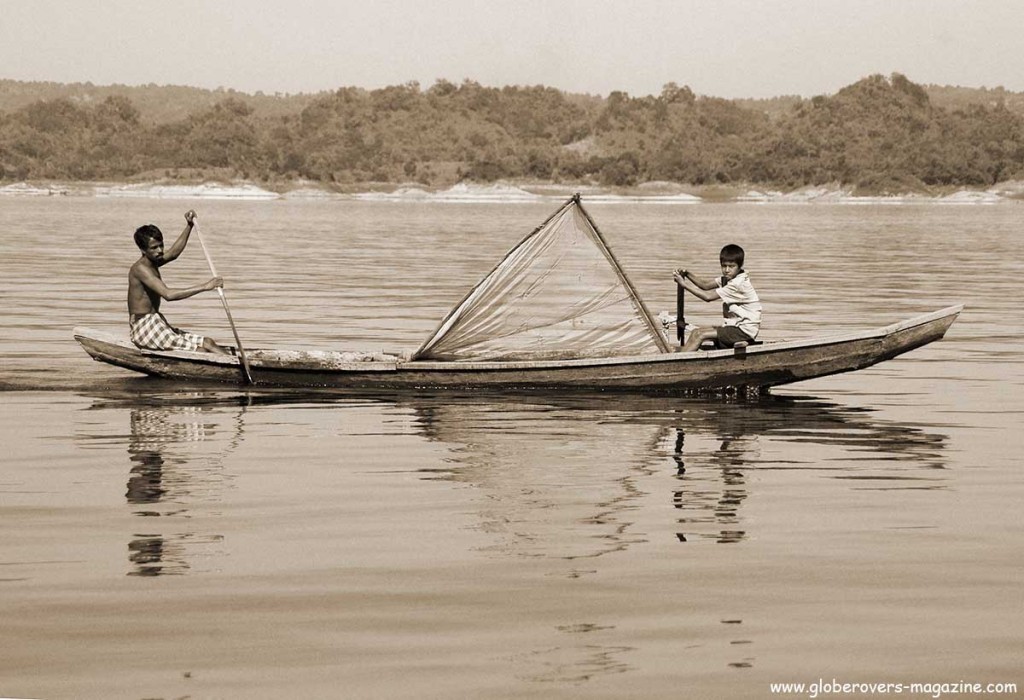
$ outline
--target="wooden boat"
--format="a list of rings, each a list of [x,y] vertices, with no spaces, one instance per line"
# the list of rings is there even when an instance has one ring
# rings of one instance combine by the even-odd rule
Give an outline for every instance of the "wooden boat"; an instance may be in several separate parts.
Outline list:
[[[256,385],[272,387],[322,387],[350,389],[559,389],[672,393],[721,393],[763,391],[771,387],[869,367],[942,338],[963,309],[961,304],[876,329],[805,340],[769,342],[734,349],[559,360],[510,361],[441,361],[352,353],[296,350],[246,349],[252,375]],[[75,328],[74,337],[95,360],[149,375],[189,381],[241,384],[245,381],[238,358],[201,352],[141,350],[124,337],[85,328]]]
[[[576,194],[522,240],[454,306],[420,348],[410,356],[313,351],[238,348],[238,357],[196,352],[141,350],[126,338],[83,328],[74,329],[75,337],[94,359],[149,375],[193,381],[242,382],[279,387],[323,387],[361,389],[543,389],[556,388],[595,391],[691,392],[760,391],[773,386],[867,367],[943,337],[963,307],[956,306],[871,331],[808,340],[758,343],[733,349],[676,353]]]

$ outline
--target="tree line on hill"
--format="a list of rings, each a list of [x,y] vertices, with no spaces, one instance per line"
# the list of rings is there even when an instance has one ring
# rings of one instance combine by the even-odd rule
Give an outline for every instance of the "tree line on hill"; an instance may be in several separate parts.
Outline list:
[[[444,186],[459,181],[533,180],[628,186],[653,180],[695,185],[746,184],[788,188],[837,182],[867,192],[905,192],[945,186],[983,186],[1024,177],[1024,113],[1014,94],[999,90],[969,93],[962,89],[927,89],[898,74],[869,76],[830,95],[805,99],[790,96],[769,101],[731,100],[698,95],[671,82],[656,96],[633,97],[614,91],[607,98],[568,94],[546,86],[489,88],[469,80],[457,85],[442,79],[426,90],[414,83],[373,90],[346,88],[314,95],[274,96],[175,88],[203,104],[184,113],[155,118],[161,87],[110,89],[84,99],[57,93],[25,102],[30,84],[0,81],[0,108],[19,95],[24,103],[0,113],[0,180],[125,180],[214,177],[275,183],[305,179],[341,188],[367,182]]]

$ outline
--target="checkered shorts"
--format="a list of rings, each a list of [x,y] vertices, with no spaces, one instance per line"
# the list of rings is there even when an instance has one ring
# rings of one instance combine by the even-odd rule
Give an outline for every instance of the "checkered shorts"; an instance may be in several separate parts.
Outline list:
[[[130,338],[135,345],[141,348],[153,350],[179,350],[196,351],[203,347],[204,337],[175,328],[171,327],[160,312],[155,312],[150,314],[140,315],[130,315]]]

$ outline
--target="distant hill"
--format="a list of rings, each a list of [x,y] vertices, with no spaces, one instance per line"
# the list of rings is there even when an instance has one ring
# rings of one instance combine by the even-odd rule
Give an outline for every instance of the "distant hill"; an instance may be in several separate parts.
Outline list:
[[[332,92],[286,94],[282,93],[266,94],[259,92],[252,94],[224,88],[213,90],[183,86],[149,84],[139,86],[20,81],[0,79],[0,112],[16,111],[36,101],[63,98],[85,105],[98,103],[113,95],[126,96],[136,106],[143,121],[155,123],[173,122],[229,98],[245,103],[260,117],[277,117],[298,113],[316,99]],[[1024,115],[1024,92],[1014,92],[999,88],[923,85],[933,105],[951,110],[977,105],[990,107],[1002,104],[1012,112]],[[784,95],[770,98],[740,98],[730,100],[740,108],[764,112],[774,119],[783,116],[808,99],[797,95]],[[565,93],[569,101],[602,103],[605,98]]]
[[[925,85],[924,87],[934,105],[940,107],[951,110],[968,108],[972,106],[981,106],[992,107],[1003,105],[1007,110],[1020,115],[1024,115],[1024,92],[1014,92],[1006,90],[1002,87],[990,88],[970,88],[954,86]]]
[[[1024,92],[1012,92],[999,87],[993,89],[950,86],[922,85],[934,106],[950,110],[965,109],[971,106],[993,107],[1002,104],[1011,112],[1024,116]],[[731,100],[740,107],[764,112],[773,118],[779,118],[791,112],[795,107],[809,99],[794,95],[760,99],[746,98]]]
[[[0,81],[0,180],[144,180],[247,179],[271,184],[311,179],[340,189],[368,182],[446,186],[458,181],[530,180],[628,186],[655,180],[697,185],[751,184],[782,188],[838,183],[866,193],[902,192],[964,186],[982,186],[1024,177],[1024,94],[997,89],[922,86],[895,74],[869,76],[832,94],[809,98],[786,96],[765,100],[731,100],[694,94],[689,87],[668,83],[659,95],[633,97],[617,90],[606,97],[570,94],[544,86],[487,87],[469,80],[457,85],[442,79],[424,90],[416,82],[373,90],[348,87],[316,94],[268,95],[172,86],[108,86]]]
[[[193,87],[151,84],[142,86],[110,85],[99,86],[88,83],[31,82],[0,79],[0,112],[12,112],[38,101],[65,99],[82,106],[95,105],[112,96],[126,96],[139,111],[141,119],[145,122],[161,124],[180,120],[229,98],[237,100],[249,106],[261,117],[277,117],[298,113],[320,95],[316,94],[248,94],[228,89],[207,90]]]
[[[732,99],[733,103],[742,108],[766,113],[771,119],[778,119],[791,113],[796,106],[806,101],[804,97],[794,95],[760,99],[748,98]]]

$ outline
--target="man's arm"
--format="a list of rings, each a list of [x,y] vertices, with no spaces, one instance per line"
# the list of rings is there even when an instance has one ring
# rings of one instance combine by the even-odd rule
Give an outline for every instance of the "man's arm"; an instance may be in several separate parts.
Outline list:
[[[688,278],[678,272],[674,274],[674,280],[685,289],[695,296],[706,302],[719,301],[721,298],[716,290],[717,286],[711,290],[702,288]]]
[[[137,277],[144,286],[155,292],[163,299],[167,301],[175,301],[191,297],[202,292],[211,290],[223,286],[223,280],[219,277],[215,277],[203,284],[180,290],[171,290],[156,273],[149,269],[142,267],[136,270]]]
[[[169,263],[177,258],[185,249],[194,226],[194,219],[196,215],[193,209],[185,213],[186,225],[182,232],[172,246],[166,250],[164,255],[163,264]]]

